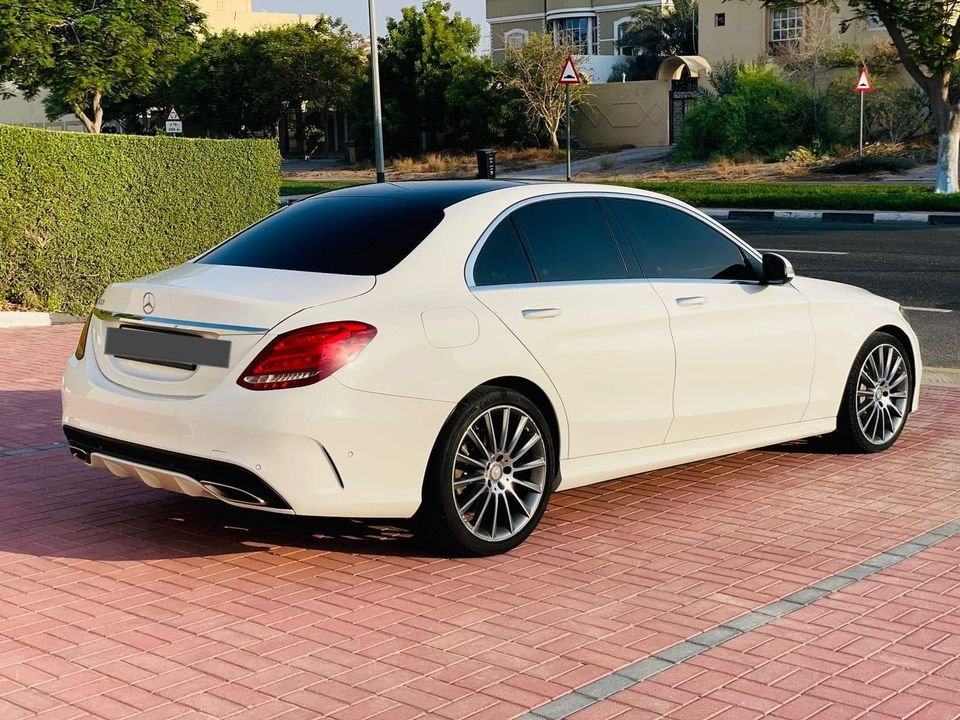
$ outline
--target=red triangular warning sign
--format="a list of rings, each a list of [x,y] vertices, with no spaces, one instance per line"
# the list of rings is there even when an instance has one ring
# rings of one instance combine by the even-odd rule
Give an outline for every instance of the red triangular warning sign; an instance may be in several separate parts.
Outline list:
[[[175,108],[171,107],[167,117],[167,121],[175,121],[182,120]]]
[[[564,65],[559,79],[557,84],[564,85],[578,85],[583,82],[572,57],[568,57]]]
[[[866,67],[863,67],[860,72],[858,81],[855,87],[855,92],[869,92],[873,90]]]

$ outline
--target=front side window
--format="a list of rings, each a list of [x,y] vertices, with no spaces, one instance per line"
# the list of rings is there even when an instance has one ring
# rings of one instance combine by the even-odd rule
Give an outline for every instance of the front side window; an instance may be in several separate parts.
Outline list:
[[[802,9],[798,7],[773,9],[771,16],[771,41],[776,42],[784,42],[802,39],[804,27]]]
[[[538,281],[543,282],[620,279],[627,278],[626,269],[618,246],[596,200],[592,198],[561,198],[531,204],[518,209],[510,216],[521,236],[529,255]]]
[[[594,17],[571,17],[558,19],[550,21],[550,30],[553,36],[555,46],[572,46],[577,53],[584,55],[593,54]]]
[[[488,286],[528,283],[535,282],[535,276],[519,237],[511,219],[507,218],[498,225],[488,237],[474,263],[473,276],[475,286]]]
[[[197,261],[202,264],[251,267],[322,273],[368,276],[386,273],[406,257],[439,225],[444,216],[443,210],[420,202],[379,197],[320,197],[296,203],[270,216],[207,253]]]
[[[609,203],[622,226],[641,266],[644,276],[649,278],[718,280],[757,280],[757,274],[739,247],[729,239],[702,221],[683,211],[656,203],[640,200],[612,199]]]
[[[635,49],[626,44],[626,37],[631,28],[631,18],[624,18],[617,21],[614,26],[615,46],[614,54],[619,55],[635,55]]]

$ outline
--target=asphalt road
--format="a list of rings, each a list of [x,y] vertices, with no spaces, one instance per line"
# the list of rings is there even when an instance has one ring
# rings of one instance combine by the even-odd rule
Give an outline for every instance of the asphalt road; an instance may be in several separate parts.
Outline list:
[[[791,260],[798,274],[856,285],[899,302],[905,307],[907,316],[920,338],[924,364],[929,367],[960,368],[960,227],[900,223],[874,224],[825,223],[820,221],[775,220],[771,221],[729,221],[725,224],[757,249],[777,251]]]

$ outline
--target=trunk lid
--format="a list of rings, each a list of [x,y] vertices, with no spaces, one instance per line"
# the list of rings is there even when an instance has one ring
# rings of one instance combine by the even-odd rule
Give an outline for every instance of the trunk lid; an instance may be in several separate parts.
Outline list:
[[[111,285],[98,302],[91,328],[96,362],[105,376],[113,382],[136,391],[166,396],[198,397],[207,393],[227,376],[239,373],[250,352],[271,328],[302,309],[347,299],[369,292],[375,286],[375,277],[336,275],[256,268],[188,263],[138,280]],[[107,329],[123,327],[145,332],[184,335],[230,342],[229,366],[167,364],[120,357],[106,353]]]

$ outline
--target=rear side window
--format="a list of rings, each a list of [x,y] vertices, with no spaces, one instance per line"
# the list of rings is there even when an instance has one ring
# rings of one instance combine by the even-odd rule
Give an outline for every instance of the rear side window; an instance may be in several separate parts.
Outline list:
[[[198,262],[204,264],[252,267],[322,273],[369,276],[388,272],[412,252],[443,220],[443,210],[420,202],[379,197],[320,197],[297,203],[267,218],[204,255]]]
[[[563,198],[530,204],[515,211],[510,216],[519,231],[526,246],[538,280],[544,282],[614,279],[626,279],[627,273],[619,248],[594,198]]]
[[[475,285],[482,286],[528,283],[535,282],[533,271],[512,221],[508,217],[498,225],[488,237],[474,264],[473,276]]]
[[[609,203],[623,227],[640,264],[644,275],[649,278],[756,280],[756,274],[738,246],[718,231],[688,213],[656,203],[639,200],[611,199]]]

